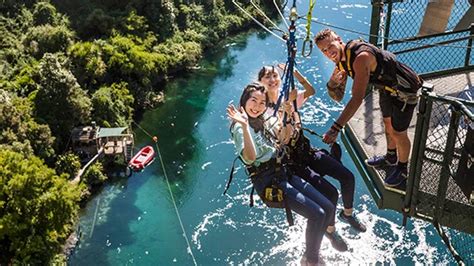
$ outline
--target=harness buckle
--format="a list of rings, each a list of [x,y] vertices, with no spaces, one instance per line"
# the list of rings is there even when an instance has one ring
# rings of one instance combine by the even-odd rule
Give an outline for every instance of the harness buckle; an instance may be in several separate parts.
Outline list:
[[[384,86],[384,89],[390,93],[390,95],[395,97],[399,96],[398,91],[398,90],[388,86]]]
[[[269,187],[265,188],[265,199],[271,202],[281,202],[284,200],[283,196],[283,192],[281,189],[271,186],[273,187]]]

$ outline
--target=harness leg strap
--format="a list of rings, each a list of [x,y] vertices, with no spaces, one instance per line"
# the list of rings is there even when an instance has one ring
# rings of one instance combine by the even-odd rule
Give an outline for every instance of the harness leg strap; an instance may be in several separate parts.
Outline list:
[[[253,197],[254,191],[254,187],[253,185],[251,190],[250,197],[250,201],[249,206],[252,207],[254,206],[254,201]]]
[[[294,220],[292,214],[292,212],[288,204],[286,197],[284,199],[284,206],[285,208],[286,216],[289,226],[293,226],[294,224]]]

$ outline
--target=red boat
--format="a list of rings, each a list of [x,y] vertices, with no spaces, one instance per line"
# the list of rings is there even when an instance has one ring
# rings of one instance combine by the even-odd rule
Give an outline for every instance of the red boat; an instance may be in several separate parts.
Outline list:
[[[145,146],[137,153],[133,156],[129,163],[129,167],[133,169],[131,170],[137,171],[141,171],[153,161],[155,154],[155,152],[152,146]]]

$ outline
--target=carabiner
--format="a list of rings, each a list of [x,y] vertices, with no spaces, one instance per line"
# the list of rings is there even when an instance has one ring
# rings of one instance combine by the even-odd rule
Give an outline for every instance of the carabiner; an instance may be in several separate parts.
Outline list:
[[[309,57],[310,56],[312,52],[313,44],[312,40],[310,38],[306,38],[303,43],[302,52],[302,56],[307,57]],[[305,53],[306,48],[307,44],[308,42],[309,44],[309,52],[307,53]]]

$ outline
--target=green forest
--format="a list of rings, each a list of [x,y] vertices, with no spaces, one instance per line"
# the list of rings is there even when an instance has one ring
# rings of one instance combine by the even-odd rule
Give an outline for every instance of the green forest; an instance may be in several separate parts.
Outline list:
[[[169,78],[196,65],[205,51],[228,36],[247,30],[255,25],[229,0],[66,0],[36,1],[0,0],[0,264],[41,264],[60,263],[66,260],[61,247],[74,228],[79,208],[91,192],[91,188],[107,180],[107,164],[95,163],[87,171],[78,185],[70,182],[81,167],[80,158],[70,150],[70,137],[73,127],[90,125],[93,120],[101,127],[129,126],[134,117],[145,109],[158,108],[165,95],[162,88]],[[238,0],[254,17],[259,15],[247,0]],[[271,14],[273,1],[260,1],[259,5]]]

